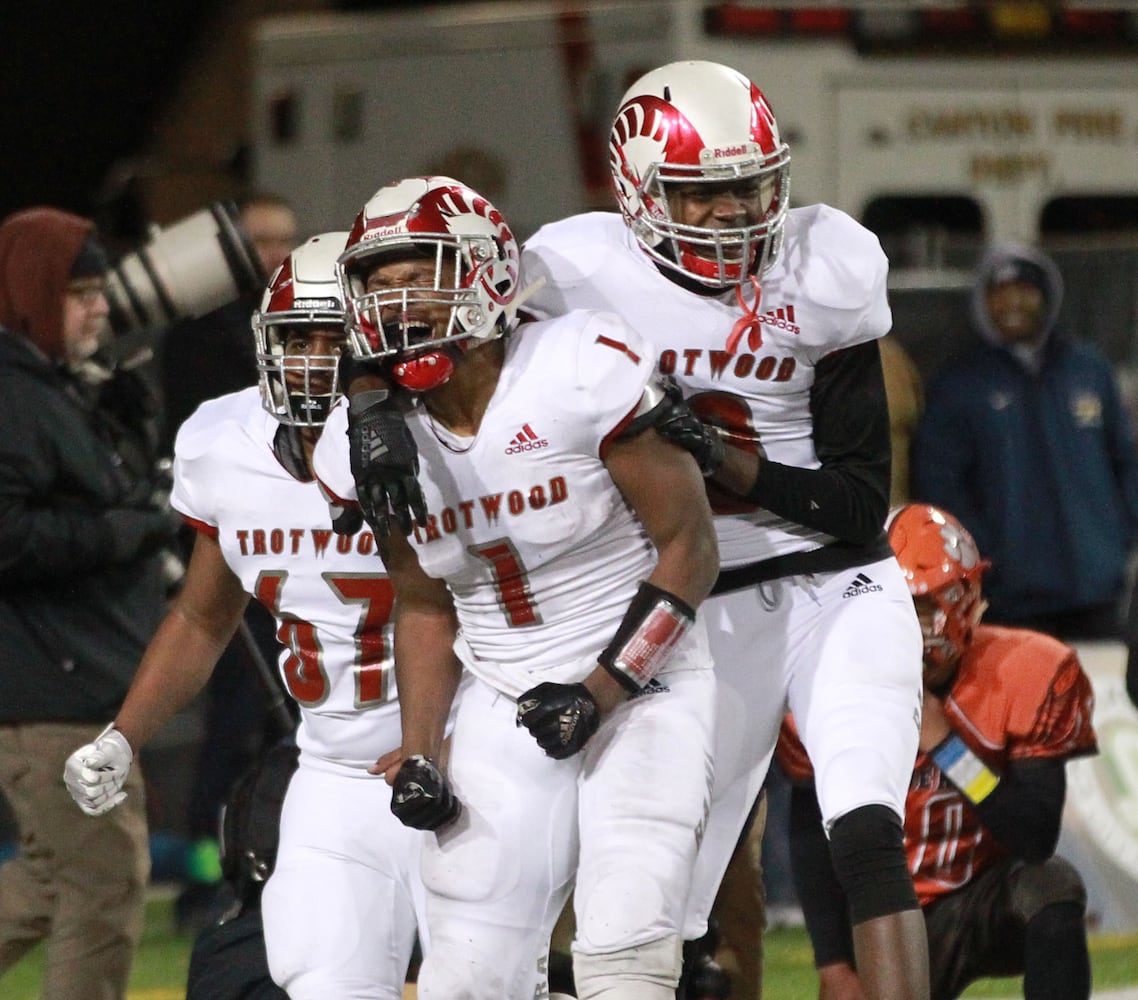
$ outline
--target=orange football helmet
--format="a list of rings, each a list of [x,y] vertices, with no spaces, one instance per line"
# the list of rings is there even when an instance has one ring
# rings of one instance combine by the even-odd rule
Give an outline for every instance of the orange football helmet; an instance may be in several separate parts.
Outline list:
[[[889,540],[904,573],[910,592],[914,599],[929,597],[936,607],[930,621],[924,614],[921,621],[926,665],[940,670],[955,664],[971,641],[973,631],[987,606],[981,594],[981,576],[991,563],[982,559],[972,536],[954,516],[929,504],[910,503],[892,509],[886,523]]]

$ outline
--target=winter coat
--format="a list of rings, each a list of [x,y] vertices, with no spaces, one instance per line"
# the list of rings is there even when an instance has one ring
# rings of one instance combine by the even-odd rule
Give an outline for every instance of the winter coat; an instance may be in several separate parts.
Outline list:
[[[918,428],[913,455],[913,497],[945,508],[963,521],[992,565],[983,582],[992,620],[1013,620],[1082,610],[1118,602],[1124,590],[1128,556],[1138,535],[1138,445],[1109,360],[1096,347],[1064,337],[1055,327],[1062,291],[1055,265],[1035,251],[1015,246],[995,249],[979,267],[972,312],[982,343],[944,366],[928,383],[925,412]],[[1044,339],[1032,353],[1005,348],[987,318],[982,297],[993,271],[1026,259],[1042,276],[1047,299]]]
[[[59,362],[63,349],[63,298],[73,263],[92,228],[90,222],[56,209],[34,208],[8,217],[0,226],[0,631],[0,723],[110,721],[125,694],[141,656],[165,608],[160,548],[173,536],[170,517],[150,503],[146,479],[112,448],[111,418]]]

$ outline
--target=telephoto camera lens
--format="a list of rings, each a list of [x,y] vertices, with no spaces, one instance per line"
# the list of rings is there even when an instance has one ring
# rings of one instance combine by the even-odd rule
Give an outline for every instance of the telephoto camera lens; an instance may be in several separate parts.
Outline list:
[[[139,330],[164,328],[183,318],[196,318],[237,299],[242,295],[261,291],[266,280],[254,247],[239,225],[237,209],[231,202],[217,202],[165,228],[153,227],[146,244],[124,255],[107,275],[106,292],[110,308],[109,326],[116,335]]]

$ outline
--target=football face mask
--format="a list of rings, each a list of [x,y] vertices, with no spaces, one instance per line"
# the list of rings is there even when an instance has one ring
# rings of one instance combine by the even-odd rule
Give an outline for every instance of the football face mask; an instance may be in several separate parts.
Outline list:
[[[789,149],[780,138],[773,112],[759,89],[743,75],[717,63],[694,61],[669,64],[643,76],[625,94],[610,133],[610,162],[615,196],[623,217],[643,250],[657,263],[711,288],[730,288],[762,274],[778,257],[789,200]]]
[[[330,409],[340,395],[337,374],[338,357],[346,342],[345,313],[335,270],[347,233],[339,232],[316,235],[289,254],[273,276],[252,319],[259,384],[264,408],[283,424],[306,427],[323,427]]]
[[[470,345],[499,337],[512,328],[516,321],[520,253],[516,241],[501,215],[484,197],[449,177],[411,178],[379,190],[358,216],[337,269],[348,305],[348,330],[353,351],[361,358],[383,359],[395,382],[414,392],[428,391],[445,383],[453,373],[455,361]]]

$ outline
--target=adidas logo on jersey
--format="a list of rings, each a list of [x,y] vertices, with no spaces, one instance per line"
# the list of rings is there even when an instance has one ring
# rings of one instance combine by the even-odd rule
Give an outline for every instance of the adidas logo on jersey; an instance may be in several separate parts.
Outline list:
[[[855,577],[853,582],[849,585],[843,593],[843,599],[847,599],[869,593],[874,592],[881,592],[883,587],[873,582],[869,577],[862,573],[858,573]]]
[[[650,695],[669,692],[670,688],[653,677],[643,688],[631,695],[632,699]]]
[[[799,334],[801,327],[796,324],[794,304],[789,304],[784,307],[777,308],[756,316],[755,319],[762,324],[787,331],[793,334]]]
[[[538,436],[527,422],[522,429],[505,449],[506,455],[519,454],[548,447],[549,441]]]

